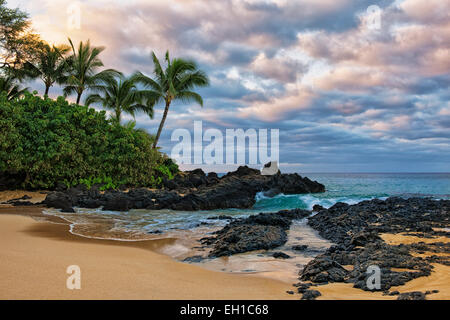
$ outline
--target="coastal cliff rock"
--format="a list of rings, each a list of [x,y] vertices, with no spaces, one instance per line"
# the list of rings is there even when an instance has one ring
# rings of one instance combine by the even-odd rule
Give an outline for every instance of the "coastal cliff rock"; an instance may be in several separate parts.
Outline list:
[[[267,191],[273,196],[280,193],[291,194],[316,193],[325,191],[324,185],[297,174],[284,174],[278,173],[271,176],[261,175],[260,171],[244,166],[220,178],[214,173],[206,174],[200,169],[180,173],[171,180],[165,180],[163,189],[132,189],[128,192],[112,191],[99,192],[98,186],[94,186],[89,190],[82,186],[62,191],[52,192],[44,202],[49,207],[61,208],[74,207],[94,208],[103,207],[104,210],[125,211],[132,209],[167,209],[192,211],[197,210],[207,210],[231,208],[251,208],[255,202],[255,197],[258,192]]]

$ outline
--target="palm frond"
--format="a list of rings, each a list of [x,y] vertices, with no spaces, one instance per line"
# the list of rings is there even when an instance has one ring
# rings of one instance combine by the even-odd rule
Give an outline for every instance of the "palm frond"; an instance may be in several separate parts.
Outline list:
[[[17,98],[20,98],[27,90],[28,92],[28,88],[21,88],[16,82],[17,80],[10,76],[6,76],[8,77],[0,77],[0,91],[6,93],[8,101],[9,100],[13,100]]]
[[[151,78],[146,76],[140,72],[135,72],[137,73],[133,74],[131,78],[134,83],[141,84],[145,87],[148,87],[152,89],[152,91],[158,92],[162,93],[163,91],[160,84],[156,81]]]
[[[108,71],[101,75],[97,74],[98,79],[90,80],[93,83],[89,83],[91,91],[96,92],[88,96],[85,102],[87,106],[96,103],[100,103],[103,107],[114,111],[116,121],[120,123],[121,113],[127,113],[134,117],[136,112],[144,112],[153,118],[153,107],[156,100],[161,98],[161,93],[150,90],[141,90],[136,87],[136,75],[126,78],[120,73],[109,70],[105,70]]]
[[[85,100],[85,105],[88,106],[92,105],[94,103],[102,103],[106,100],[103,97],[98,94],[90,94]]]
[[[104,51],[105,47],[92,47],[89,39],[85,43],[80,42],[77,49],[75,47],[71,39],[69,38],[70,47],[72,50],[72,55],[64,61],[66,67],[69,66],[71,71],[69,75],[65,75],[57,79],[58,82],[65,82],[70,87],[77,87],[75,88],[69,88],[64,92],[71,93],[77,92],[81,95],[85,90],[102,91],[101,86],[105,86],[105,83],[110,82],[112,78],[123,76],[120,72],[112,69],[108,69],[98,72],[96,71],[103,66],[103,63],[98,56]]]
[[[203,71],[198,70],[192,73],[186,73],[181,77],[176,85],[177,90],[181,91],[186,90],[190,90],[194,88],[195,87],[205,87],[209,85],[209,80],[207,76]]]
[[[164,87],[164,84],[166,80],[165,74],[157,57],[155,53],[153,52],[151,53],[154,66],[154,73],[157,78],[159,83],[161,87]]]
[[[190,91],[184,91],[179,93],[178,92],[177,99],[178,99],[185,103],[195,102],[199,104],[199,105],[203,107],[203,100],[201,96],[198,93]]]

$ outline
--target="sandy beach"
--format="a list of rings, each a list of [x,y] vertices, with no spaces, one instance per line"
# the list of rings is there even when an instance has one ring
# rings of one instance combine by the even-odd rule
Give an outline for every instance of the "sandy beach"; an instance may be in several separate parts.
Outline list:
[[[423,292],[437,290],[440,292],[427,296],[427,300],[446,300],[450,299],[450,267],[437,263],[433,265],[433,270],[431,275],[427,277],[421,277],[408,282],[404,286],[391,287],[389,291],[399,291],[404,292],[421,291]],[[353,288],[353,284],[339,283],[333,283],[319,287],[322,294],[317,300],[330,299],[334,299],[339,300],[344,299],[359,300],[357,299],[390,300],[396,299],[396,297],[384,295],[380,292],[369,293],[359,289]],[[395,245],[416,243],[421,242],[430,243],[442,241],[443,242],[448,242],[447,237],[425,238],[421,238],[413,236],[408,236],[401,234],[383,234],[382,237],[385,242]],[[423,254],[414,254],[425,258],[426,256],[439,255],[449,255],[445,253],[437,253],[427,252]]]
[[[11,207],[3,204],[0,209],[0,299],[224,299],[300,299],[297,295],[287,295],[286,290],[295,290],[290,283],[267,278],[256,275],[244,275],[210,271],[197,266],[179,262],[159,253],[161,248],[175,241],[174,239],[139,241],[119,241],[91,239],[74,235],[69,232],[70,225],[61,218],[42,214],[43,207]],[[434,264],[433,273],[428,277],[423,277],[413,280],[403,286],[390,289],[404,292],[415,291],[440,290],[437,294],[428,295],[426,299],[450,299],[450,267],[440,264]],[[397,296],[386,296],[379,292],[369,292],[354,288],[352,284],[332,283],[318,287],[322,295],[317,299],[387,299],[394,300]],[[78,265],[81,269],[81,290],[68,290],[65,282],[69,276],[65,271],[69,265]],[[418,242],[425,239],[410,236],[386,234],[382,238],[387,242],[393,244]],[[426,241],[447,240],[443,238],[424,240]]]
[[[423,292],[435,290],[439,290],[439,292],[427,296],[427,300],[446,300],[450,299],[450,267],[439,264],[433,264],[434,268],[432,274],[428,277],[421,277],[406,283],[405,285],[396,287],[391,287],[391,291],[397,290],[403,292],[419,291]],[[354,288],[352,283],[332,283],[320,287],[319,289],[322,295],[316,299],[321,300],[394,300],[398,298],[394,296],[383,295],[382,292],[373,292],[373,293]]]
[[[40,208],[0,208],[0,299],[288,299],[293,297],[285,292],[291,288],[290,284],[278,281],[250,276],[237,275],[215,272],[175,261],[168,257],[154,252],[158,246],[165,245],[160,241],[124,242],[86,239],[69,234],[69,226],[61,221],[47,222],[38,222],[28,216],[14,215],[20,211],[38,217],[40,213]],[[71,265],[78,265],[81,269],[81,280],[82,286],[80,290],[70,290],[66,288],[66,281],[69,276],[66,272],[66,268]]]

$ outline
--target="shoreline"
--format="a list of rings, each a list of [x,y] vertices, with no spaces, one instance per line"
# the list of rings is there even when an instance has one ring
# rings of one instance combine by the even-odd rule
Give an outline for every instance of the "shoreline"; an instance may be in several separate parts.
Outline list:
[[[0,292],[0,299],[195,299],[225,300],[230,299],[291,299],[298,300],[300,296],[286,293],[286,291],[296,291],[292,284],[265,277],[259,273],[247,274],[230,273],[210,270],[201,266],[179,262],[163,253],[163,248],[176,242],[176,238],[135,241],[124,241],[97,239],[79,236],[70,232],[70,223],[62,218],[41,213],[46,207],[36,206],[9,206],[1,205],[0,210],[0,252],[2,257],[0,267],[0,271],[3,275],[0,286],[5,289]],[[412,280],[401,286],[391,288],[402,292],[415,291],[439,290],[440,292],[426,296],[429,300],[450,298],[450,267],[435,263],[430,275]],[[321,293],[319,300],[328,299],[345,300],[349,299],[366,300],[382,299],[395,300],[397,296],[384,295],[380,292],[370,292],[355,288],[352,283],[330,283],[316,287]],[[65,281],[69,275],[64,272],[66,267],[73,264],[80,264],[85,281],[82,290],[68,290],[65,286]],[[402,234],[385,234],[381,236],[387,243],[398,244],[409,244],[421,241],[430,242],[427,238],[415,237]]]
[[[214,272],[199,267],[177,262],[167,256],[157,253],[157,249],[164,245],[164,241],[153,240],[138,242],[121,242],[110,240],[98,240],[79,237],[68,233],[68,225],[56,223],[35,221],[24,213],[31,208],[16,208],[24,210],[21,215],[7,213],[9,208],[0,208],[0,251],[2,256],[0,270],[2,275],[0,286],[0,299],[157,299],[211,299],[215,300],[230,299],[295,299],[285,291],[290,290],[291,286],[283,282],[252,276]],[[79,265],[82,273],[82,290],[70,290],[66,288],[66,268],[70,265]],[[37,217],[39,208],[33,208],[31,215]]]

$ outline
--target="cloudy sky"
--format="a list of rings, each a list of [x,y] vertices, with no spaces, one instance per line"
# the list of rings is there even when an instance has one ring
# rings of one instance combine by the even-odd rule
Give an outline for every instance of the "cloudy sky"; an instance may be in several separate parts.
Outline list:
[[[131,74],[135,69],[151,75],[152,65],[149,55],[153,49],[160,57],[169,48],[171,55],[195,59],[211,78],[211,87],[199,90],[205,99],[204,108],[177,103],[172,106],[161,142],[164,151],[169,153],[174,143],[169,140],[175,128],[193,129],[193,120],[203,120],[203,128],[216,128],[223,131],[227,128],[278,128],[280,132],[280,159],[283,171],[316,172],[450,172],[450,1],[446,0],[352,0],[177,0],[165,1],[133,0],[129,1],[109,0],[72,1],[66,0],[8,0],[9,7],[18,7],[30,13],[34,28],[49,43],[66,43],[69,36],[76,42],[90,39],[93,45],[106,46],[102,58],[106,66]],[[136,116],[137,125],[155,133],[164,106],[157,106],[154,121],[143,115]],[[70,28],[70,13],[78,4],[81,14],[81,29]],[[61,92],[58,88],[52,88],[53,96]],[[43,91],[39,84],[33,84],[34,88]]]

